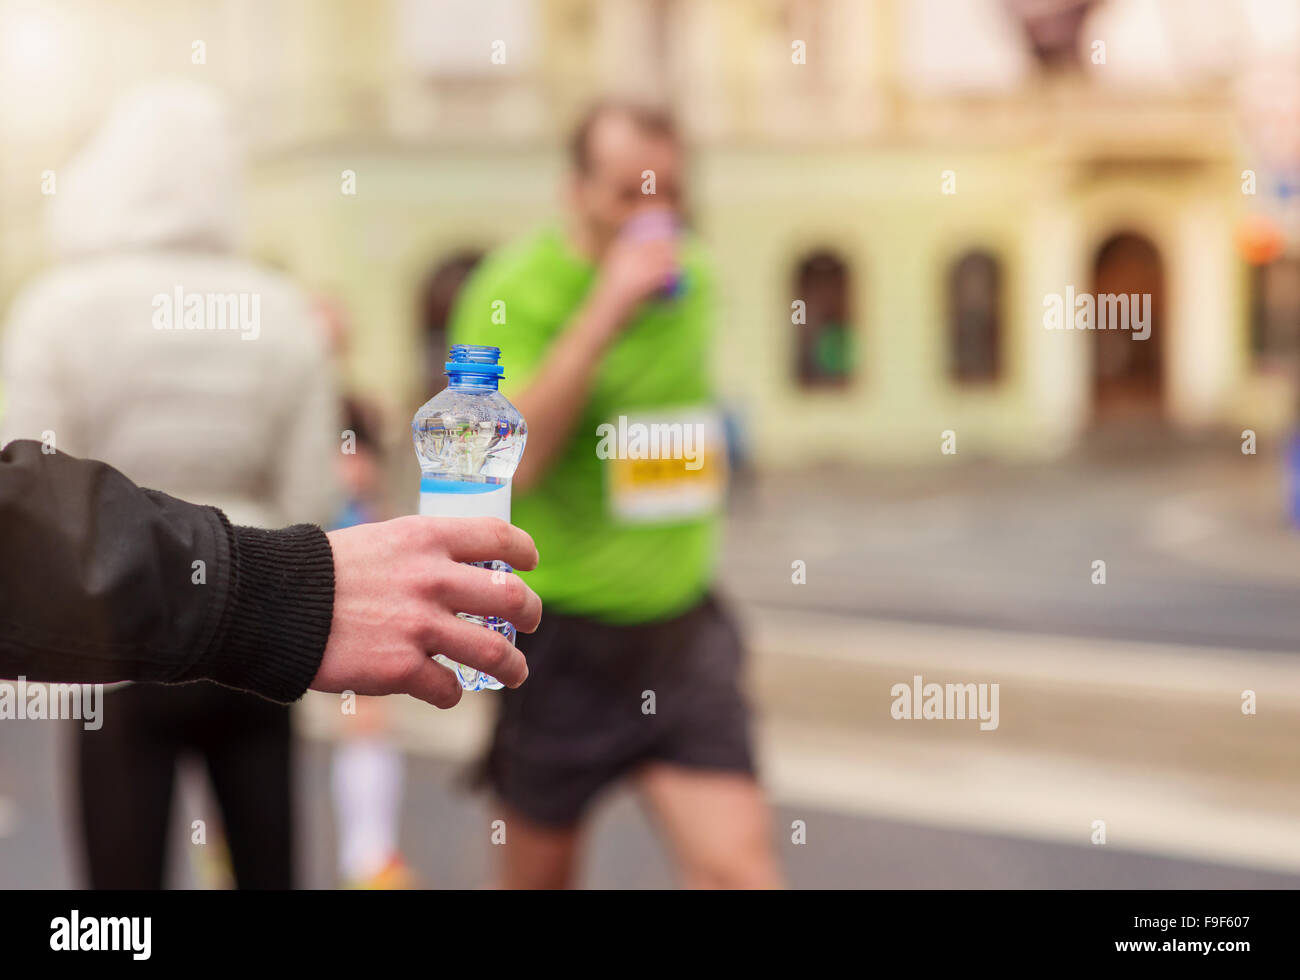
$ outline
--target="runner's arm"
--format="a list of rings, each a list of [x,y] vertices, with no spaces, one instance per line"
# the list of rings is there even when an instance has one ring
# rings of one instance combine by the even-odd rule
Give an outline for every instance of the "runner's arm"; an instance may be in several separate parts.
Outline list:
[[[528,424],[527,448],[513,477],[513,484],[522,491],[535,486],[569,439],[586,403],[596,370],[604,353],[626,315],[608,295],[596,290],[558,339],[542,362],[531,384],[514,399],[514,404]]]
[[[677,264],[676,243],[665,239],[641,239],[625,236],[615,241],[602,262],[599,276],[587,299],[533,375],[533,382],[512,401],[528,423],[528,447],[512,480],[517,488],[526,490],[538,482],[569,439],[585,405],[601,357],[640,305],[667,281]]]

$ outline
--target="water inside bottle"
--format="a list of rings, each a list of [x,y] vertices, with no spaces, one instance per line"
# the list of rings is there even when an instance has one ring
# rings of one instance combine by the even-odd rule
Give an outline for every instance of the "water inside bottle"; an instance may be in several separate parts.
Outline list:
[[[420,513],[443,517],[494,516],[509,521],[510,481],[524,449],[528,430],[520,413],[497,391],[499,350],[495,348],[455,346],[446,367],[450,385],[420,408],[412,421],[413,443],[422,471]],[[437,654],[434,658],[454,671],[465,690],[495,690],[504,687],[498,680]],[[513,624],[498,618],[459,613],[459,617],[493,630],[514,643],[517,635]],[[512,568],[502,561],[470,563],[498,572],[513,573]]]

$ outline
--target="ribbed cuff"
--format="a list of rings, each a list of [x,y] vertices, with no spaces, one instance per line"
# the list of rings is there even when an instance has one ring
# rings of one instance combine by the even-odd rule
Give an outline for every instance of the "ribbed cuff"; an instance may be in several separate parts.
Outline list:
[[[240,526],[230,527],[231,575],[228,604],[216,637],[206,656],[196,665],[198,675],[228,686],[248,690],[278,702],[290,702],[302,697],[319,668],[331,626],[334,590],[334,567],[332,550],[325,532],[315,525],[302,524],[272,531]]]

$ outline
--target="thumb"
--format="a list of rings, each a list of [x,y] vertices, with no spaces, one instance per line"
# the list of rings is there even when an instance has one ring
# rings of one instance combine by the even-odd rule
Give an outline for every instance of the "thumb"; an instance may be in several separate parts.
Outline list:
[[[436,707],[444,709],[454,707],[461,699],[463,691],[459,681],[453,672],[430,657],[411,675],[406,684],[405,693]]]

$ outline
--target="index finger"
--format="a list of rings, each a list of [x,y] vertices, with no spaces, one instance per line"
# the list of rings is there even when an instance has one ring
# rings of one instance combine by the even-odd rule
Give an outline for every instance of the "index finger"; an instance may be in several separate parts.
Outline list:
[[[531,536],[522,530],[498,518],[452,518],[446,520],[447,528],[440,529],[449,557],[460,562],[502,560],[516,569],[526,571],[536,568],[538,561],[538,552]]]

